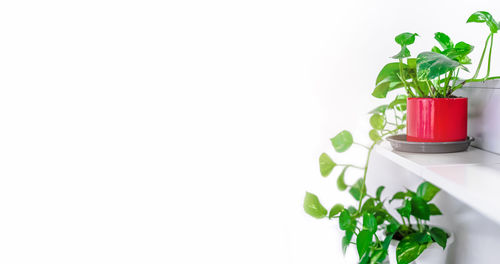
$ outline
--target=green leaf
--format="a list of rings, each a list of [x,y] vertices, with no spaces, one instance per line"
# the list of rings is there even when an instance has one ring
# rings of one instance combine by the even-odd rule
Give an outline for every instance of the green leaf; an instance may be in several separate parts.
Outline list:
[[[369,131],[369,135],[370,139],[374,141],[375,142],[377,142],[381,140],[382,139],[377,130],[373,129]]]
[[[373,128],[379,130],[383,130],[386,124],[386,120],[385,117],[379,114],[373,114],[370,119],[370,123]]]
[[[411,54],[409,50],[407,49],[406,45],[402,45],[404,46],[401,46],[401,48],[400,52],[390,58],[397,59],[401,59],[406,58],[411,56]]]
[[[397,43],[400,45],[410,45],[414,43],[416,35],[417,37],[418,35],[417,33],[413,33],[405,32],[407,33],[402,33],[396,36],[395,39],[396,43]]]
[[[406,71],[408,71],[412,70],[411,71],[416,69],[416,58],[408,58],[407,60],[407,64],[408,70]],[[409,72],[405,72],[405,77],[408,73]],[[403,70],[405,70],[404,67]]]
[[[369,112],[371,114],[379,113],[380,114],[385,114],[386,108],[387,110],[388,105],[381,105],[374,109]]]
[[[342,239],[342,251],[344,255],[345,255],[347,248],[349,245],[351,241],[353,234],[353,232],[351,231],[347,231],[346,230],[345,235]]]
[[[442,51],[436,46],[435,46],[430,50],[433,52],[438,53],[442,53]]]
[[[341,204],[335,204],[330,210],[328,217],[330,219],[331,219],[337,215],[344,210],[344,206]]]
[[[382,193],[385,188],[385,186],[379,186],[376,191],[376,199],[379,200],[380,200],[381,196]]]
[[[430,213],[430,215],[442,215],[442,213],[438,207],[434,204],[430,203],[432,204],[428,204]]]
[[[483,11],[478,11],[474,13],[468,18],[467,23],[473,22],[480,23],[486,23],[489,28],[491,33],[495,33],[498,31],[499,27],[498,23],[495,21],[490,13]]]
[[[407,189],[406,193],[406,197],[408,197],[412,198],[417,196],[416,193],[408,189]]]
[[[353,206],[349,206],[347,209],[347,210],[351,215],[355,215],[357,213],[357,209]]]
[[[398,264],[408,264],[415,260],[427,247],[427,244],[420,244],[416,241],[411,238],[411,236],[405,238],[399,242],[397,247],[396,250],[396,255]]]
[[[402,82],[400,80],[396,80],[394,81],[384,81],[378,84],[372,93],[372,97],[373,96],[377,98],[384,98],[386,97],[388,92],[396,89],[401,88],[404,86]]]
[[[426,201],[419,197],[415,197],[411,199],[411,215],[424,220],[429,220],[430,218],[430,211],[429,207],[426,202]]]
[[[393,195],[393,196],[389,202],[390,203],[392,203],[393,200],[397,200],[404,199],[406,197],[406,193],[404,192],[397,192],[397,193]]]
[[[360,178],[352,185],[349,191],[352,196],[358,201],[363,197],[366,195],[366,186],[363,186],[363,178]]]
[[[350,231],[354,230],[355,226],[355,223],[350,214],[347,210],[343,210],[340,214],[339,219],[339,226],[341,230],[350,230]]]
[[[324,177],[327,177],[331,172],[336,165],[336,164],[326,153],[322,153],[320,156],[319,160],[320,168],[321,175]]]
[[[475,48],[471,45],[464,42],[459,42],[452,48],[444,50],[441,54],[445,55],[449,58],[454,60],[462,64],[469,64],[471,63],[471,59],[466,55],[470,54],[473,50]]]
[[[400,109],[406,109],[407,99],[405,98],[403,99],[401,98],[397,98],[391,102],[388,107],[388,108],[392,109],[396,107],[396,106],[400,106]]]
[[[434,197],[440,190],[439,188],[428,182],[424,182],[418,186],[417,191],[416,193],[418,197],[421,197],[424,201],[428,202],[432,200]]]
[[[397,222],[394,222],[390,223],[387,227],[387,229],[388,233],[392,233],[392,234],[396,232],[399,228],[400,226]]]
[[[366,200],[361,208],[361,212],[366,213],[366,212],[370,213],[374,213],[373,212],[375,208],[375,204],[374,201],[376,201],[372,198],[370,198]]]
[[[434,227],[430,229],[430,234],[433,240],[444,249],[446,248],[447,241],[448,237],[448,234],[440,228]]]
[[[468,69],[458,62],[451,59],[444,55],[438,53],[432,52],[423,52],[418,55],[417,60],[417,76],[419,81],[431,80],[439,76],[455,69],[460,68],[468,71]]]
[[[322,206],[317,196],[311,193],[307,192],[306,193],[303,206],[305,211],[305,212],[313,217],[320,219],[325,217],[328,213],[326,209]]]
[[[372,241],[373,235],[373,233],[367,230],[363,230],[359,232],[359,233],[356,240],[356,244],[358,252],[359,257],[361,258],[368,249]]]
[[[409,200],[404,200],[402,207],[396,209],[399,214],[403,217],[409,218],[412,210],[411,204]]]
[[[339,133],[333,138],[331,138],[331,141],[333,146],[336,151],[340,153],[344,152],[348,149],[350,148],[353,143],[353,139],[352,135],[349,131],[345,130],[344,130]]]
[[[341,191],[342,191],[346,190],[348,186],[346,184],[344,180],[345,173],[348,168],[348,166],[344,167],[341,173],[337,179],[337,188]]]
[[[411,239],[421,244],[425,244],[431,242],[432,242],[431,236],[426,232],[418,232],[410,235]]]
[[[447,49],[453,48],[454,46],[454,45],[449,36],[441,32],[437,32],[436,34],[435,32],[435,38],[444,50]]]
[[[383,224],[387,216],[387,214],[385,210],[380,210],[376,212],[375,211],[374,215],[377,221],[378,226],[379,225]]]
[[[375,233],[377,230],[377,222],[375,217],[370,213],[364,213],[363,218],[363,229],[372,232],[370,233]]]
[[[400,73],[400,66],[399,62],[395,62],[393,63],[389,63],[384,66],[379,73],[377,77],[376,82],[377,85],[384,81],[385,82],[389,82],[400,81],[399,77],[398,76]],[[403,63],[402,66],[403,71],[405,76],[406,76],[408,71],[408,67],[407,65]]]

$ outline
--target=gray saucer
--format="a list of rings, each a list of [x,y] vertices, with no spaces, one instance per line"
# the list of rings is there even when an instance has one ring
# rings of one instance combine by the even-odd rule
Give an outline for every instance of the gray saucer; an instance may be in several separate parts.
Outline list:
[[[444,153],[459,152],[467,150],[471,142],[474,141],[474,138],[470,137],[463,141],[447,142],[409,142],[406,138],[406,134],[400,134],[387,137],[386,139],[390,142],[393,149],[398,151],[418,153]]]

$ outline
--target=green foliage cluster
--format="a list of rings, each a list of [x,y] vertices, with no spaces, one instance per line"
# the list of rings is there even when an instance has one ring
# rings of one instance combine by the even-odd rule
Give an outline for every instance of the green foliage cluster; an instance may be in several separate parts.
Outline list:
[[[405,110],[405,104],[395,101],[400,100],[407,102],[402,97],[389,104],[378,107],[371,112],[370,123],[373,129],[368,133],[373,142],[369,147],[355,142],[351,133],[345,130],[330,139],[334,150],[339,153],[343,153],[354,145],[358,145],[367,149],[367,159],[364,167],[351,164],[337,164],[327,153],[322,153],[319,158],[320,172],[323,177],[329,177],[335,167],[343,167],[336,181],[338,190],[348,192],[357,202],[357,206],[345,206],[341,204],[334,204],[329,211],[323,206],[315,194],[307,192],[303,204],[305,212],[316,218],[339,219],[339,228],[345,232],[342,242],[342,247],[344,254],[349,244],[355,244],[360,259],[359,263],[381,263],[387,258],[389,243],[394,239],[400,240],[396,252],[398,263],[409,263],[414,260],[432,243],[438,243],[444,250],[449,235],[443,230],[437,227],[431,227],[428,223],[431,215],[441,215],[441,211],[431,201],[440,189],[428,182],[422,183],[415,192],[408,190],[394,194],[389,201],[381,197],[385,186],[378,187],[374,195],[368,194],[365,183],[369,158],[371,151],[385,136],[394,134],[403,129],[404,125],[387,121],[392,109],[395,121],[402,120],[401,116]],[[358,169],[363,170],[363,177],[355,180],[353,184],[348,184],[345,179],[348,169]],[[399,219],[390,214],[385,206],[395,201],[399,201],[401,205],[396,210],[399,214]]]
[[[403,87],[408,97],[416,97],[445,98],[453,97],[453,92],[460,88],[467,82],[476,82],[500,78],[500,76],[490,77],[491,59],[494,35],[497,33],[500,27],[500,23],[495,20],[490,13],[483,11],[478,11],[471,15],[466,23],[484,23],[488,26],[489,30],[482,53],[475,72],[472,78],[462,80],[459,76],[461,70],[468,72],[469,70],[465,65],[473,63],[468,55],[474,50],[474,46],[462,41],[455,44],[447,34],[440,32],[435,33],[434,37],[440,47],[435,46],[429,51],[425,51],[418,54],[416,58],[411,58],[411,54],[408,47],[414,43],[418,34],[414,33],[402,33],[395,37],[395,41],[401,48],[400,52],[391,58],[399,60],[385,65],[380,72],[376,81],[376,87],[372,93],[373,96],[379,98],[385,98],[389,92]],[[489,50],[486,75],[482,78],[477,78],[484,60],[489,46]]]

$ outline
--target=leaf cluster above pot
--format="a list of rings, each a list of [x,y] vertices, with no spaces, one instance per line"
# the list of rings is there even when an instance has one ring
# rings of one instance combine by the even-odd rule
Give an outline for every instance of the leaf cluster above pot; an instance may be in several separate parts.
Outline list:
[[[380,72],[376,80],[376,86],[372,94],[376,98],[385,98],[389,92],[399,88],[404,88],[408,97],[417,97],[446,98],[453,97],[453,92],[462,87],[465,83],[483,81],[493,79],[499,79],[499,76],[494,77],[490,77],[491,58],[494,34],[498,32],[500,25],[488,12],[482,11],[478,11],[470,16],[467,22],[484,23],[488,26],[490,31],[486,39],[482,54],[472,78],[464,79],[459,76],[461,72],[469,72],[467,65],[472,64],[469,54],[474,50],[474,46],[462,41],[455,44],[449,36],[444,33],[440,32],[435,33],[434,38],[440,46],[435,46],[429,51],[425,51],[418,54],[416,58],[411,58],[411,53],[408,47],[414,43],[419,34],[407,32],[400,34],[395,37],[395,41],[400,47],[400,52],[391,57],[399,61],[386,64]],[[487,63],[487,69],[485,77],[477,79],[477,77],[484,61],[486,52],[489,46],[489,51]]]

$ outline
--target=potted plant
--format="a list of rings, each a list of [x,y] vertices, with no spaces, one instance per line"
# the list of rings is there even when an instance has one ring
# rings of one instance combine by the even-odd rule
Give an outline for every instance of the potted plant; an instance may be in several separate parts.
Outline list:
[[[433,215],[441,215],[441,212],[436,205],[430,202],[440,189],[428,182],[423,182],[415,192],[408,190],[394,194],[388,203],[392,203],[395,199],[401,201],[401,206],[396,209],[399,215],[398,219],[391,215],[385,207],[386,199],[382,199],[383,186],[379,187],[373,196],[360,192],[356,185],[351,186],[350,192],[356,198],[360,198],[361,207],[356,208],[351,206],[347,208],[340,204],[334,205],[329,211],[324,208],[317,196],[311,193],[307,193],[304,202],[304,210],[310,215],[316,218],[338,219],[340,229],[344,231],[345,235],[342,239],[342,247],[344,254],[349,244],[355,244],[360,259],[359,263],[382,263],[388,258],[391,264],[407,264],[419,259],[432,259],[432,262],[424,263],[443,263],[446,256],[442,252],[452,238],[449,233],[438,227],[429,226],[428,222]],[[368,197],[363,203],[361,197]]]
[[[368,133],[371,143],[366,145],[355,142],[351,133],[345,129],[330,139],[334,150],[339,153],[345,152],[354,145],[366,148],[367,152],[366,159],[363,166],[352,164],[337,164],[327,153],[322,153],[319,158],[320,172],[323,177],[327,177],[337,168],[342,168],[336,181],[339,191],[348,191],[356,201],[355,205],[334,204],[329,211],[322,205],[315,194],[307,192],[303,204],[305,212],[316,218],[338,219],[340,229],[346,233],[341,241],[344,254],[349,244],[355,244],[360,263],[376,263],[407,264],[416,261],[420,264],[443,263],[442,259],[446,257],[445,249],[454,240],[451,232],[429,224],[430,217],[442,213],[431,201],[440,189],[428,182],[422,182],[414,192],[408,189],[396,193],[389,200],[381,198],[385,186],[379,186],[373,194],[367,194],[366,179],[371,153],[375,146],[387,136],[402,132],[406,128],[410,140],[419,141],[441,141],[460,140],[466,137],[467,99],[453,96],[453,92],[468,82],[483,81],[500,77],[489,77],[493,34],[497,32],[499,26],[488,12],[475,12],[467,22],[485,22],[491,29],[477,69],[472,79],[462,80],[458,77],[460,70],[468,71],[464,64],[470,64],[471,60],[468,56],[474,47],[464,42],[453,43],[447,35],[439,32],[434,36],[443,49],[435,47],[430,51],[421,53],[415,58],[410,58],[409,45],[413,44],[418,35],[414,33],[404,33],[396,36],[395,41],[401,46],[401,51],[393,57],[399,61],[384,66],[377,77],[375,90],[371,94],[378,98],[385,98],[390,91],[403,88],[407,94],[397,94],[389,104],[381,105],[371,111],[370,124],[372,128]],[[488,59],[488,69],[485,77],[481,79],[477,78],[488,44],[490,48]],[[353,169],[363,170],[363,176],[355,181],[347,181],[348,172]],[[396,218],[385,207],[398,200],[401,204],[395,211],[400,215]],[[451,123],[441,119],[442,115],[455,121]],[[435,251],[438,246],[441,251]]]
[[[453,92],[460,88],[467,82],[475,82],[496,79],[500,77],[489,77],[493,42],[493,35],[499,30],[499,25],[488,12],[478,11],[470,16],[467,22],[486,23],[490,30],[475,73],[471,79],[459,80],[460,71],[469,71],[464,65],[471,64],[471,60],[468,56],[473,50],[473,46],[463,42],[453,43],[449,36],[441,32],[436,32],[435,37],[441,48],[434,46],[431,51],[422,52],[415,58],[410,58],[410,52],[407,47],[415,42],[416,33],[403,33],[394,38],[401,47],[401,51],[392,58],[398,59],[398,63],[390,63],[383,68],[377,79],[377,86],[372,94],[378,98],[385,98],[389,91],[399,88],[404,87],[407,94],[407,140],[417,142],[450,142],[467,140],[467,98],[453,96]],[[486,76],[480,79],[477,78],[483,62],[489,44],[489,51]],[[406,63],[402,62],[406,58]]]

